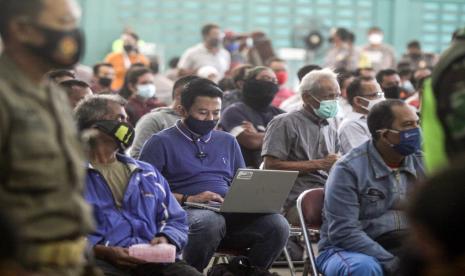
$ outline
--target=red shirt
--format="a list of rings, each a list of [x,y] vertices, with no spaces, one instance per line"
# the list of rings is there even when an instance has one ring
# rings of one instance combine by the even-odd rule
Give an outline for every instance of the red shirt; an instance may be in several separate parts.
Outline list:
[[[281,87],[275,96],[272,102],[272,105],[279,108],[279,107],[283,101],[290,97],[294,95],[294,94],[290,89],[283,87]]]

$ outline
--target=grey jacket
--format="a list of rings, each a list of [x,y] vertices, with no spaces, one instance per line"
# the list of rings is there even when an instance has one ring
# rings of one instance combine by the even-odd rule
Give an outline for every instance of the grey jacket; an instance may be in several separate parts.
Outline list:
[[[415,184],[418,179],[424,177],[424,171],[421,152],[405,157],[400,168],[393,170],[387,166],[371,140],[370,140],[354,149],[337,162],[333,168],[326,183],[323,216],[323,224],[321,228],[321,237],[318,250],[323,251],[328,248],[335,247],[349,251],[362,253],[376,258],[387,272],[395,270],[399,260],[374,240],[383,234],[396,230],[407,229],[407,221],[403,209],[407,193]]]
[[[132,157],[137,159],[144,144],[152,135],[172,126],[181,118],[172,108],[168,107],[162,107],[153,110],[141,117],[137,124],[135,128],[135,136],[132,148],[131,149],[130,154]]]

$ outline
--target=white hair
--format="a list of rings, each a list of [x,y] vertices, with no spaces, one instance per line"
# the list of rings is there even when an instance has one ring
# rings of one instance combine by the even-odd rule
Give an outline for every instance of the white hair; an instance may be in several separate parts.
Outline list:
[[[305,94],[308,93],[313,95],[316,93],[320,93],[321,91],[320,80],[325,79],[332,81],[337,85],[338,85],[337,79],[337,75],[335,72],[328,68],[323,68],[325,69],[318,70],[314,70],[306,74],[303,78],[299,86],[299,90],[301,94]]]

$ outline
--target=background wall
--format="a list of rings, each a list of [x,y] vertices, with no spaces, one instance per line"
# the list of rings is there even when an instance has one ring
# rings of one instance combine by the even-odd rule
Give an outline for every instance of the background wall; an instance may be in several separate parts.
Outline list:
[[[354,31],[357,37],[356,44],[361,45],[366,42],[366,29],[374,25],[381,27],[385,33],[385,40],[396,48],[398,57],[402,54],[408,41],[418,39],[426,51],[439,53],[447,47],[452,33],[456,28],[465,26],[465,0],[213,0],[79,0],[83,11],[82,25],[87,37],[84,63],[90,65],[102,60],[111,48],[111,42],[118,38],[125,26],[131,26],[145,41],[157,43],[157,51],[166,59],[181,55],[186,48],[200,41],[200,29],[203,24],[213,22],[218,23],[222,28],[240,32],[247,32],[255,30],[262,30],[272,38],[275,49],[299,46],[302,35],[306,34],[310,28],[317,28],[327,33],[330,27],[345,27]]]

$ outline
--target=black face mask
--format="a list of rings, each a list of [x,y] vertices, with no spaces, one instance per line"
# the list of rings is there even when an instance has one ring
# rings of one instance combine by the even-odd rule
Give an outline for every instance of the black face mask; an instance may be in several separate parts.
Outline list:
[[[401,88],[398,86],[391,86],[393,87],[383,88],[383,89],[385,96],[385,98],[390,99],[400,99],[400,94]]]
[[[129,53],[135,50],[135,47],[133,45],[129,44],[125,44],[123,47],[126,53]]]
[[[103,87],[109,87],[111,84],[113,80],[113,79],[105,77],[101,77],[103,78],[99,78],[98,81],[99,85]]]
[[[270,81],[260,80],[251,79],[244,82],[242,94],[243,101],[248,105],[253,108],[258,110],[262,110],[268,107],[271,103],[279,89],[279,86],[275,83]]]
[[[76,64],[84,53],[84,37],[82,33],[78,28],[68,31],[61,31],[48,28],[44,26],[34,25],[42,34],[45,40],[44,44],[39,46],[30,44],[26,44],[27,48],[36,55],[43,58],[55,68],[69,68]]]
[[[191,131],[202,136],[207,134],[215,128],[218,122],[218,120],[200,120],[196,119],[191,116],[188,117],[188,118],[184,120],[184,122]]]
[[[101,120],[94,123],[94,127],[100,130],[106,134],[112,137],[117,143],[120,149],[125,150],[131,146],[133,142],[135,134],[135,131],[133,127],[127,123],[116,120]]]

